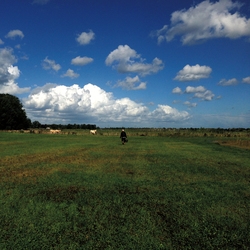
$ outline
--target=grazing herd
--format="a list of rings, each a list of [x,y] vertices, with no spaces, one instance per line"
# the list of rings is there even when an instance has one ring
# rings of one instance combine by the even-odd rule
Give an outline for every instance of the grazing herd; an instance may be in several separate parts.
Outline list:
[[[61,132],[61,130],[50,130],[50,133],[53,134],[60,134]]]
[[[60,134],[61,132],[61,130],[50,130],[50,133],[53,134]],[[90,130],[90,134],[95,135],[97,134],[97,130]]]

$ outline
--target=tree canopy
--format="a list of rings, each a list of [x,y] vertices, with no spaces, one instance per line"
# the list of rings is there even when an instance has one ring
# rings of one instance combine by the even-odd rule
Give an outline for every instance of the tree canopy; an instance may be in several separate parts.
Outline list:
[[[31,122],[31,120],[27,118],[27,116],[22,104],[19,99],[15,96],[8,94],[0,94],[0,129],[2,130],[7,129],[5,130],[15,129],[17,130],[22,129],[26,129],[30,126]]]

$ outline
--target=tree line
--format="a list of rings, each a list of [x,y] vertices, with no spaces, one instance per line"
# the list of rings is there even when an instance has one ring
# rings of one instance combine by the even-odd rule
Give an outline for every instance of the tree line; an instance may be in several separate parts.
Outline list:
[[[49,128],[54,129],[97,129],[96,125],[88,124],[69,124],[65,125],[59,124],[60,125],[54,124],[42,124],[38,121],[33,122],[27,117],[25,109],[24,109],[22,104],[19,99],[15,96],[8,94],[0,94],[0,130],[19,130],[23,129],[25,130],[31,128],[43,128],[45,129],[49,127]]]
[[[42,124],[38,121],[33,121],[30,128],[35,128],[46,129],[50,128],[51,129],[89,129],[91,130],[98,129],[100,128],[95,126],[97,125],[91,124],[69,124],[65,125],[61,124]]]

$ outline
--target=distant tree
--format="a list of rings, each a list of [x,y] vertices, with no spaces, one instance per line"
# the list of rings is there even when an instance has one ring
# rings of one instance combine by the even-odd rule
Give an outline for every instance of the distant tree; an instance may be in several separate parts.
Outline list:
[[[96,125],[87,124],[87,129],[91,129],[92,130],[96,129]]]
[[[72,129],[73,127],[73,125],[72,124],[68,124],[67,127],[67,129]]]
[[[31,121],[27,117],[25,110],[24,111],[23,106],[18,98],[12,95],[8,94],[0,94],[0,129],[17,129],[15,130],[23,129],[27,129],[30,125]]]
[[[58,127],[58,125],[56,124],[51,124],[50,127],[52,129],[57,129]]]
[[[27,120],[28,124],[28,128],[31,128],[32,126],[32,124],[31,119],[28,118]]]
[[[86,124],[81,124],[80,127],[82,129],[86,129],[87,128]]]
[[[32,124],[32,128],[41,128],[41,123],[38,121],[34,121]]]

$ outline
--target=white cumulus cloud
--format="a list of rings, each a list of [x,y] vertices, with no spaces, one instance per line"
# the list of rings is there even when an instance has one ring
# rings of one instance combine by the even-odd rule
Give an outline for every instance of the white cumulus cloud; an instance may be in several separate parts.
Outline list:
[[[4,37],[14,39],[18,36],[22,39],[24,36],[23,32],[19,30],[11,30],[13,31],[9,31],[8,34]]]
[[[196,87],[188,86],[184,92],[185,93],[189,94],[189,93],[204,92],[207,90],[204,86],[200,86]]]
[[[106,65],[110,66],[114,61],[122,62],[127,63],[132,63],[135,62],[130,59],[132,58],[140,58],[141,56],[137,54],[137,52],[129,47],[128,45],[119,45],[118,48],[111,52],[108,56],[105,61]]]
[[[245,83],[250,84],[250,77],[245,77],[247,78],[243,78],[242,82]]]
[[[3,45],[4,43],[0,38],[0,45]]]
[[[120,79],[113,87],[113,88],[118,87],[122,87],[122,89],[133,90],[147,89],[146,88],[146,84],[148,83],[144,82],[141,82],[141,81],[138,76],[133,77],[135,78],[127,77],[126,77],[124,81],[120,81]],[[137,84],[138,86],[135,85]]]
[[[43,64],[43,68],[47,70],[52,69],[56,71],[60,70],[61,68],[61,66],[60,65],[55,63],[55,60],[51,60],[47,58],[49,57],[46,57],[43,61],[42,66]]]
[[[20,77],[20,71],[17,66],[13,66],[13,64],[17,62],[16,57],[12,54],[14,50],[5,48],[4,49],[0,49],[0,93],[19,94],[25,93],[30,91],[30,88],[20,88],[16,82],[15,84],[15,80]]]
[[[109,66],[113,65],[113,68],[116,68],[119,73],[138,73],[139,75],[144,76],[156,73],[164,68],[164,65],[162,61],[156,57],[151,64],[145,63],[143,63],[144,59],[141,58],[141,55],[137,54],[137,52],[129,47],[128,45],[119,45],[118,48],[111,52],[108,56],[105,61],[106,65]],[[137,59],[139,60],[139,62],[134,60]]]
[[[180,89],[182,88],[177,87],[173,89],[172,92],[172,93],[177,94],[183,94],[182,90]]]
[[[181,112],[176,109],[171,107],[167,105],[158,105],[158,108],[151,113],[149,117],[157,121],[167,121],[169,122],[184,121],[190,118],[190,117],[189,113],[185,111],[181,111]]]
[[[11,79],[13,79],[12,75],[10,74],[9,69],[12,65],[13,64],[17,62],[17,61],[14,55],[12,54],[13,50],[11,49],[3,48],[5,49],[0,49],[0,84],[4,84],[8,82]]]
[[[185,111],[179,111],[166,105],[159,105],[152,113],[147,106],[140,103],[138,103],[127,98],[116,99],[113,95],[113,93],[107,92],[95,85],[89,83],[82,88],[78,85],[73,85],[69,87],[63,85],[47,84],[32,91],[30,95],[22,100],[28,116],[32,119],[35,120],[39,118],[39,121],[43,123],[65,123],[69,122],[82,123],[99,123],[120,124],[132,123],[143,126],[157,122],[179,122],[190,118],[190,114]]]
[[[216,85],[227,86],[234,86],[238,85],[239,81],[235,78],[229,80],[223,79]]]
[[[35,95],[40,93],[41,92],[48,93],[52,87],[53,88],[54,88],[59,85],[52,83],[46,83],[48,84],[43,85],[45,86],[39,87],[36,88],[31,91],[31,95]]]
[[[28,87],[24,88],[20,88],[18,85],[18,83],[16,83],[12,80],[10,80],[7,84],[3,85],[0,85],[0,93],[6,93],[14,95],[17,95],[30,92],[30,89],[32,88]]]
[[[213,100],[215,95],[214,95],[212,91],[208,90],[203,86],[194,87],[190,86],[187,86],[184,92],[178,87],[177,87],[174,89],[173,89],[172,93],[181,95],[184,94],[191,94],[195,93],[193,97],[188,99],[199,98],[200,98],[200,101],[209,101]],[[183,104],[188,106],[189,107],[196,107],[197,105],[197,103],[191,103],[187,101],[188,102],[183,103]],[[222,96],[221,97],[217,97],[216,99],[220,99]],[[176,103],[178,102],[173,102]]]
[[[79,77],[79,76],[81,76],[73,71],[74,70],[68,69],[66,73],[60,76],[63,77],[70,77],[71,79]]]
[[[250,37],[250,20],[243,16],[237,11],[233,10],[238,10],[243,6],[238,1],[234,2],[231,0],[220,0],[215,2],[211,2],[208,0],[206,0],[187,10],[184,9],[179,11],[175,11],[172,15],[171,20],[171,25],[169,28],[165,24],[162,29],[152,32],[152,34],[158,38],[158,43],[162,42],[163,40],[170,41],[177,36],[181,36],[182,44],[192,44],[209,39],[216,38],[227,37],[225,38],[235,39],[246,36]]]
[[[93,59],[89,57],[81,57],[79,56],[71,60],[71,64],[79,66],[83,66],[85,65],[93,62]]]
[[[188,107],[195,107],[199,104],[195,103],[191,103],[188,101],[184,102],[183,105],[186,105]]]
[[[198,98],[202,99],[199,101],[211,101],[213,100],[215,95],[214,95],[212,91],[208,90],[204,91],[206,92],[200,93],[201,92],[195,93],[196,94],[192,97],[194,98]]]
[[[80,45],[86,45],[90,43],[92,39],[93,41],[95,38],[95,33],[91,30],[87,33],[88,32],[83,32],[79,35],[78,36],[76,39],[77,43],[78,41]]]
[[[197,81],[204,78],[208,78],[210,75],[212,71],[212,69],[208,66],[201,66],[198,64],[197,64],[193,66],[187,65],[181,70],[177,73],[177,76],[173,79],[175,80],[184,82],[189,81]]]

